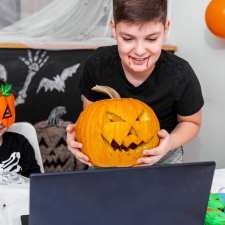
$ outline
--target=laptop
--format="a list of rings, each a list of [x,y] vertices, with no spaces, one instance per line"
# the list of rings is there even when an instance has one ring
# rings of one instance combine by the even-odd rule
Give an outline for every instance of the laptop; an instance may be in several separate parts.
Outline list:
[[[84,171],[67,172],[61,173],[35,174],[31,175],[30,192],[30,206],[29,225],[182,225],[203,225],[206,210],[215,167],[215,162],[198,162],[194,163],[187,163],[146,167],[107,169],[95,169]]]

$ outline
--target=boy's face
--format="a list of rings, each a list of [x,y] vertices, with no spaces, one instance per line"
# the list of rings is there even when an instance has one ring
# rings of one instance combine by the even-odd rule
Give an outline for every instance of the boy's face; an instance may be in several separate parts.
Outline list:
[[[0,122],[0,137],[6,132],[7,128]]]
[[[169,26],[168,20],[165,25],[162,23],[153,21],[141,23],[134,23],[123,21],[120,22],[115,25],[113,21],[111,23],[112,33],[117,42],[118,48],[119,53],[123,67],[126,73],[130,74],[134,76],[142,76],[144,77],[150,74],[153,69],[155,64],[159,58],[161,53],[161,49],[166,36],[167,31]]]

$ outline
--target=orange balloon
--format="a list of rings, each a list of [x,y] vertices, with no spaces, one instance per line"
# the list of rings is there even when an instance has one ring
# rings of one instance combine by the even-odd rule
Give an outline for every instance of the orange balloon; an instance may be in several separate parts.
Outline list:
[[[212,0],[209,4],[206,9],[205,15],[206,23],[210,31],[215,34],[215,35],[220,37],[225,38],[225,0]]]

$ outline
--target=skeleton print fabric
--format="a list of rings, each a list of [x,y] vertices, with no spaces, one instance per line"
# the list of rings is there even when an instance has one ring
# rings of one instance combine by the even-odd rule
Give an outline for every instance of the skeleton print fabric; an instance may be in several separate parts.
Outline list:
[[[20,156],[21,158],[20,152],[13,152],[8,159],[1,162],[0,165],[0,172],[14,172],[18,173],[21,172],[21,166],[19,164]]]

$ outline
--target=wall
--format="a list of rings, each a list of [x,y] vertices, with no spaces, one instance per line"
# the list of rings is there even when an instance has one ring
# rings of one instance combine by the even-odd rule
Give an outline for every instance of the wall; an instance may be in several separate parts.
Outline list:
[[[37,11],[38,11],[48,4],[54,0],[20,0],[21,8],[21,16],[22,18],[28,16]]]
[[[206,26],[204,16],[205,10],[210,1],[211,0],[203,0],[199,1],[193,0],[171,0],[171,28],[168,42],[176,45],[178,49],[177,54],[178,55],[188,60],[195,71],[201,83],[205,101],[205,105],[203,109],[203,118],[201,131],[198,137],[192,143],[185,146],[185,158],[187,161],[194,160],[216,160],[218,168],[225,167],[225,39],[220,39],[214,36],[209,31]]]
[[[20,18],[20,2],[17,0],[1,0],[0,3],[0,29],[9,25],[10,25],[16,21]]]

